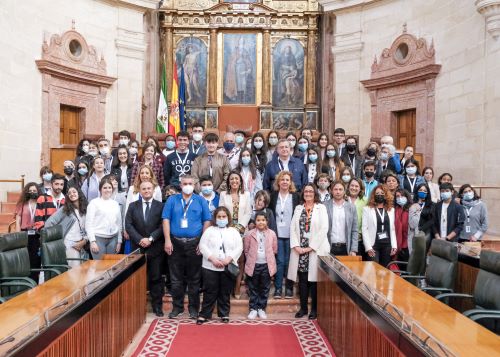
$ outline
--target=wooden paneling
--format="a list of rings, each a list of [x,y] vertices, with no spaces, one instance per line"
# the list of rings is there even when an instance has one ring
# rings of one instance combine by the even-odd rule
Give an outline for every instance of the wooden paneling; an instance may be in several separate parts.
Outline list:
[[[222,136],[226,131],[243,130],[249,135],[258,130],[259,126],[259,108],[255,106],[251,107],[241,106],[222,106],[219,108],[218,121],[218,129]]]
[[[80,127],[80,116],[81,108],[74,107],[65,105],[61,105],[60,110],[60,145],[77,145],[79,141]]]
[[[458,265],[457,277],[455,283],[455,292],[457,293],[474,294],[474,289],[477,276],[479,272],[479,269],[463,262],[459,262]],[[450,299],[450,305],[457,310],[462,312],[471,309],[475,308],[475,306],[472,299]]]
[[[74,160],[76,155],[76,146],[72,147],[56,148],[50,148],[50,166],[53,171],[57,173],[63,173],[63,167],[64,161],[69,160]]]

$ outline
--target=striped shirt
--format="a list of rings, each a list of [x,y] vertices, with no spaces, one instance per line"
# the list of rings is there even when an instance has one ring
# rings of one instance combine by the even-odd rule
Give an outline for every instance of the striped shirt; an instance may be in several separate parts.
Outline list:
[[[51,215],[55,213],[59,207],[63,206],[65,202],[64,195],[61,195],[59,199],[55,200],[53,196],[49,195],[41,195],[37,200],[35,215],[34,222],[35,220],[34,227],[37,231],[44,227],[45,223]]]

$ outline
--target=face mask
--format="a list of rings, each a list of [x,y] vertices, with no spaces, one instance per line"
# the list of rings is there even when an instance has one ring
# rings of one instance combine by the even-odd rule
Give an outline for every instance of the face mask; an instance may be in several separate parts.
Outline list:
[[[166,141],[166,148],[169,150],[173,150],[175,147],[175,142],[173,141]]]
[[[251,158],[249,157],[242,157],[242,163],[244,166],[248,166],[250,163]]]
[[[474,192],[468,192],[463,194],[463,199],[466,201],[472,201],[474,198]]]
[[[191,185],[186,185],[182,187],[182,192],[187,195],[189,195],[193,193],[194,187]]]
[[[83,147],[82,145],[82,150],[84,153],[88,153],[89,151],[89,145],[84,145]]]
[[[253,144],[256,149],[261,149],[263,146],[263,142],[257,141],[256,143],[254,140]]]
[[[202,186],[201,190],[202,194],[207,195],[211,194],[213,191],[213,186]]]
[[[43,174],[42,178],[43,180],[49,182],[47,181],[51,181],[52,177],[52,174],[50,173],[47,173]]]
[[[374,176],[374,172],[368,171],[366,171],[365,173],[364,171],[365,177],[370,178],[372,178]]]
[[[236,135],[238,136],[235,136],[235,141],[237,144],[241,144],[244,140],[244,137],[240,135]]]
[[[427,192],[425,192],[419,191],[417,194],[418,198],[421,199],[425,199],[427,196]]]
[[[224,141],[223,146],[226,151],[230,151],[234,149],[235,145],[234,143],[226,142],[225,143]]]
[[[356,145],[354,144],[347,144],[346,147],[348,151],[355,151],[356,149]]]
[[[269,145],[272,146],[276,146],[278,143],[278,139],[276,138],[270,138],[269,141]]]
[[[197,142],[201,141],[203,137],[204,136],[200,133],[194,133],[193,136],[193,140]]]
[[[38,193],[26,193],[26,199],[37,199],[39,197]]]
[[[317,185],[321,188],[319,189],[325,190],[329,187],[329,183],[320,183]]]
[[[138,149],[134,147],[132,147],[129,149],[129,153],[132,155],[136,155],[138,153]]]
[[[378,203],[385,203],[386,201],[386,200],[384,195],[376,194],[375,197],[375,202]]]
[[[407,198],[405,197],[399,197],[397,198],[396,199],[396,203],[400,206],[402,207],[406,205],[407,203]]]
[[[91,151],[89,151],[89,155],[93,156],[91,157],[96,157],[97,155],[97,151],[93,150]]]
[[[301,152],[305,152],[307,150],[308,146],[308,144],[306,143],[300,143],[299,142],[298,147]]]
[[[101,149],[100,150],[101,155],[104,155],[105,156],[109,154],[109,147],[104,147]]]
[[[317,155],[309,155],[308,157],[310,162],[314,163],[316,162],[318,158]]]
[[[347,183],[348,182],[351,180],[351,176],[349,175],[343,175],[342,178],[343,181]]]
[[[376,150],[372,148],[369,148],[367,151],[368,156],[372,157],[375,156],[376,152]]]
[[[294,146],[295,148],[296,142],[295,140],[291,140],[290,142],[289,140],[290,145],[290,149],[291,147],[293,150]]]
[[[334,150],[328,150],[326,153],[329,158],[334,158],[336,153],[336,151]]]
[[[68,175],[68,176],[73,174],[74,170],[73,168],[69,167],[65,168],[63,169],[65,170],[63,170],[66,175]]]
[[[451,192],[441,192],[440,197],[441,195],[441,200],[444,201],[445,201],[451,198],[452,194]]]
[[[120,139],[119,141],[120,145],[124,145],[127,146],[129,142],[129,139]]]
[[[79,170],[78,168],[78,173],[83,176],[87,174],[88,172],[89,171],[85,168],[80,168]]]
[[[226,219],[216,219],[216,223],[219,228],[225,228],[228,224],[228,220]]]
[[[249,142],[247,145],[246,143],[246,148],[249,150],[251,150],[252,146],[251,142],[250,144]]]
[[[387,161],[389,157],[390,156],[386,153],[384,152],[380,154],[380,159],[384,161]]]
[[[415,167],[407,167],[406,169],[406,173],[412,175],[416,174],[417,170],[417,168]]]

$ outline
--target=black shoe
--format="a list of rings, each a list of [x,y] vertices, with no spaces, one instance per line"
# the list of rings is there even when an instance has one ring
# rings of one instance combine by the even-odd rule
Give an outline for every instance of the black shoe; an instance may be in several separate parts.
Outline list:
[[[163,317],[164,315],[164,314],[161,307],[157,307],[153,308],[153,310],[154,314],[158,317]]]
[[[198,312],[197,312],[193,310],[189,312],[189,318],[192,319],[196,320],[198,317]]]
[[[168,317],[171,319],[177,318],[178,317],[183,314],[183,311],[181,310],[173,310],[169,313]]]
[[[229,323],[229,317],[222,317],[221,320],[223,323]]]
[[[285,293],[285,299],[292,299],[293,297],[293,288],[286,288]]]
[[[300,310],[295,314],[295,318],[301,318],[307,315],[307,311]]]
[[[316,320],[317,318],[317,312],[315,311],[311,311],[311,312],[308,317],[309,320]]]
[[[201,325],[207,321],[205,318],[199,317],[198,316],[196,323],[197,325]]]
[[[274,299],[281,299],[282,297],[282,290],[280,289],[276,289],[273,296]]]

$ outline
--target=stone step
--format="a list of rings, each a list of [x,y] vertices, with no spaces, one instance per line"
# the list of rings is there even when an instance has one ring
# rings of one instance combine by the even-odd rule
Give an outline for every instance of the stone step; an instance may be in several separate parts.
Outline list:
[[[18,201],[21,194],[21,192],[17,191],[13,191],[11,192],[7,192],[7,202],[12,203],[16,203]]]
[[[3,213],[14,213],[16,208],[16,203],[14,202],[2,202],[0,203],[1,207],[0,212]]]
[[[8,229],[9,225],[7,224],[0,224],[0,233],[8,233]]]
[[[7,225],[11,223],[15,218],[13,213],[0,213],[0,224],[7,224]]]

